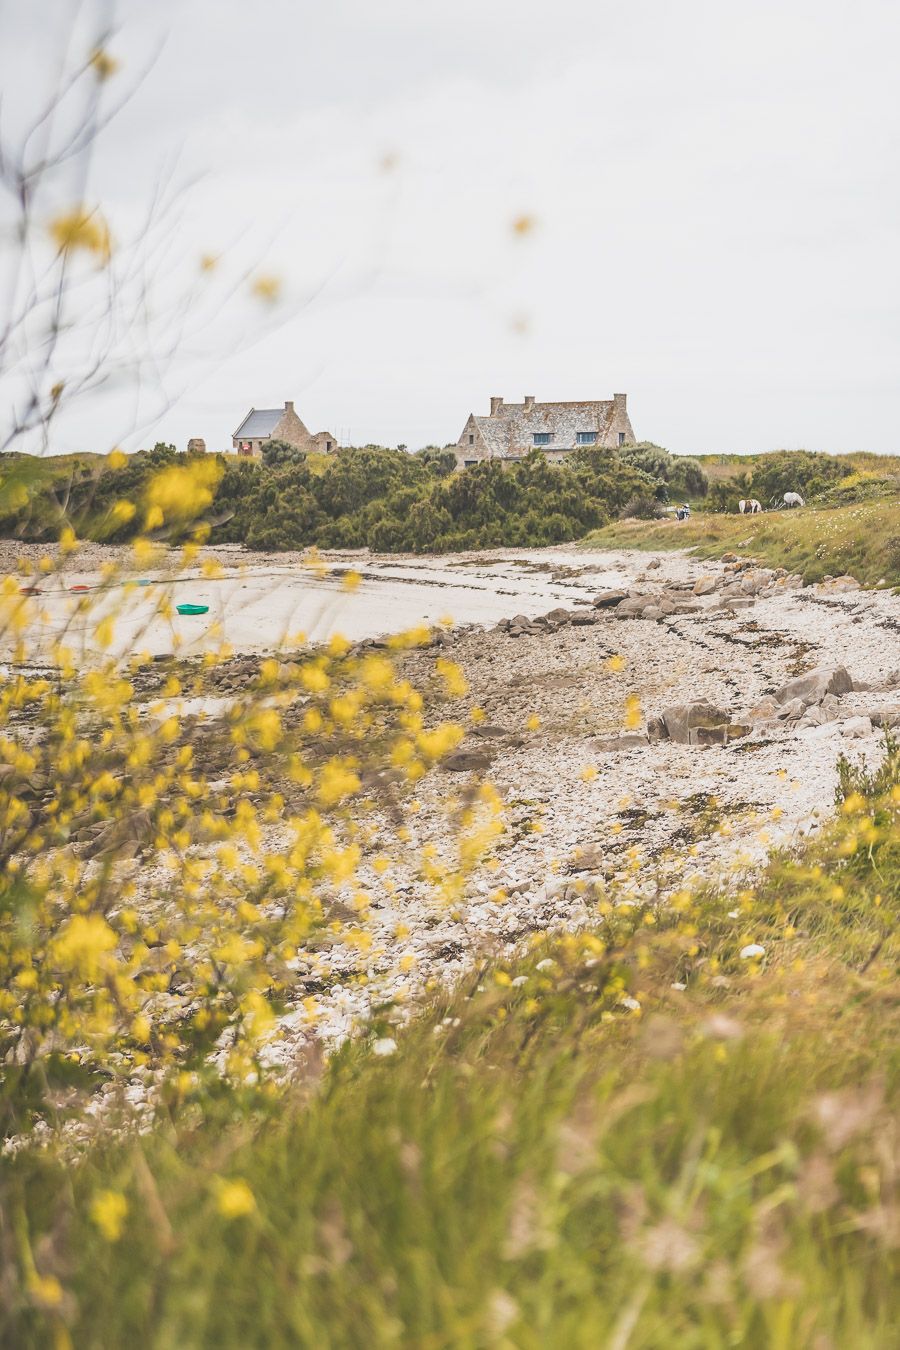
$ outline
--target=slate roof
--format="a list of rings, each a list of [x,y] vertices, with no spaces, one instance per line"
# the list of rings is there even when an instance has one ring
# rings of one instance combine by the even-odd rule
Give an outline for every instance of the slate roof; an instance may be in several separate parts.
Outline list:
[[[240,438],[251,439],[271,436],[277,424],[286,410],[282,407],[275,409],[252,409],[239,427],[233,434],[233,438]]]
[[[547,403],[536,403],[526,409],[525,404],[503,404],[498,412],[490,416],[475,416],[474,420],[492,457],[506,457],[519,455],[532,447],[534,434],[550,434],[553,438],[545,448],[549,450],[575,450],[578,432],[595,432],[598,444],[603,444],[614,415],[615,403],[611,400]]]

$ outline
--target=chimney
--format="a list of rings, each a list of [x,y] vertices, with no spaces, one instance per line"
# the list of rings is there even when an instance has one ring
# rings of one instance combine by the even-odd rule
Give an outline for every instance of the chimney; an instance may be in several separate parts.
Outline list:
[[[535,396],[524,396],[524,408],[526,412],[533,409],[535,402]]]
[[[492,396],[490,402],[490,415],[493,416],[499,413],[503,406],[503,397]]]
[[[623,393],[614,393],[614,403],[617,411],[625,412],[627,394]]]
[[[284,408],[285,413],[294,413],[294,405],[293,401],[285,401]]]

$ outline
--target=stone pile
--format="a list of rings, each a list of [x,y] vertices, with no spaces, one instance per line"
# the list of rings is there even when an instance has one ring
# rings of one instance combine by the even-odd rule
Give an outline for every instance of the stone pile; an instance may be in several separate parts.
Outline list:
[[[585,626],[598,622],[597,611],[618,619],[641,619],[652,621],[689,615],[714,616],[749,608],[759,599],[802,588],[804,584],[801,576],[782,567],[764,568],[754,558],[742,559],[726,553],[723,568],[708,572],[694,580],[660,582],[643,572],[629,589],[608,589],[596,594],[587,609],[574,611],[558,608],[536,618],[518,615],[497,624],[497,630],[513,637],[534,636],[568,625]],[[840,592],[858,588],[859,583],[849,575],[825,580],[824,590]],[[659,560],[653,560],[647,564],[648,571],[660,567]]]

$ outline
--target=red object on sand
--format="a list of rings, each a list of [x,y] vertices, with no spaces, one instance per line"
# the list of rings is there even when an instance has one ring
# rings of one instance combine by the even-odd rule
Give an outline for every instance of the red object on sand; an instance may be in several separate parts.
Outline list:
[[[87,585],[83,584],[77,584],[70,587],[70,591],[75,592],[86,592],[91,588]]]
[[[38,587],[33,585],[31,586],[24,586],[20,588],[20,593],[28,595],[37,595],[41,593]]]

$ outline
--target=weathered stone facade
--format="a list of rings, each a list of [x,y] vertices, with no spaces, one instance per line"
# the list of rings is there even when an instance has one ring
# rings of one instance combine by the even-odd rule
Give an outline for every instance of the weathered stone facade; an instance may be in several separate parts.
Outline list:
[[[521,404],[506,404],[501,397],[492,397],[490,416],[470,415],[456,445],[457,464],[462,467],[487,459],[518,460],[535,448],[540,448],[551,461],[561,462],[577,449],[594,446],[608,448],[635,443],[635,438],[626,407],[626,396],[623,392],[608,400],[538,403],[533,396],[526,396]]]
[[[206,443],[204,438],[193,437],[188,440],[187,447],[187,453],[206,453]]]
[[[293,402],[286,401],[283,409],[252,409],[233,435],[233,448],[238,454],[260,458],[265,442],[276,439],[303,451],[330,453],[338,449],[337,439],[329,432],[310,433],[295,411]]]

